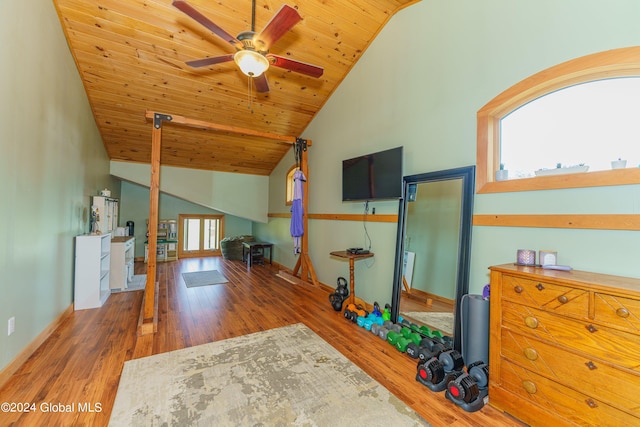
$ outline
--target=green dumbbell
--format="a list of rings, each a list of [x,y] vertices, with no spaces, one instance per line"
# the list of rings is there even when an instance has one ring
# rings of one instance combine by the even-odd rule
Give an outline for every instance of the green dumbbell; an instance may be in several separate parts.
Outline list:
[[[410,340],[404,337],[400,337],[396,342],[395,346],[397,350],[404,353],[407,349],[407,347],[411,342]]]
[[[410,333],[408,337],[406,338],[411,342],[416,343],[414,344],[419,345],[423,339],[421,335],[417,333]]]
[[[427,337],[431,337],[431,333],[432,333],[430,328],[426,326],[421,326],[419,329],[419,333],[420,333]]]
[[[387,335],[387,341],[390,345],[395,346],[396,343],[401,336],[398,332],[394,331],[389,331]]]
[[[411,333],[411,329],[407,327],[403,327],[400,332],[403,337],[405,338],[409,338],[409,336]]]

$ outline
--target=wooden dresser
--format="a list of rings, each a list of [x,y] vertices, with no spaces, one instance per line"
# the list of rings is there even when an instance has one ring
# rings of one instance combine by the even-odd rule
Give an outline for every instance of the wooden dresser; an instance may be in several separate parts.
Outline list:
[[[640,425],[640,279],[635,279],[577,271],[558,271],[509,264],[491,267],[489,404],[533,426],[591,425],[596,426],[625,426]]]

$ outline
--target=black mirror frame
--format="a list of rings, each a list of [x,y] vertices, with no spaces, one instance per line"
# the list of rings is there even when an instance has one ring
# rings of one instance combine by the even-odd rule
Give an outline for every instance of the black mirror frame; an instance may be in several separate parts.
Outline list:
[[[399,202],[396,250],[392,298],[392,322],[397,323],[399,313],[402,288],[402,275],[404,252],[404,236],[406,229],[406,207],[409,185],[427,182],[434,182],[455,179],[462,179],[462,199],[460,225],[461,223],[458,259],[458,271],[456,285],[453,342],[454,349],[461,351],[461,329],[460,306],[463,295],[467,294],[469,289],[470,263],[473,205],[475,182],[475,165],[414,175],[403,176],[403,196]]]

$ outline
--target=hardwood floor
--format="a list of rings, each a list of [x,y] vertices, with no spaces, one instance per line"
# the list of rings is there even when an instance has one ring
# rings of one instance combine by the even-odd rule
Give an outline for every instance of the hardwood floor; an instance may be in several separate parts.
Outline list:
[[[306,284],[294,285],[278,277],[269,266],[254,266],[249,272],[240,261],[229,261],[219,257],[185,259],[158,265],[157,276],[159,283],[158,333],[136,339],[136,328],[143,291],[112,294],[102,308],[74,312],[11,378],[0,391],[0,402],[13,402],[21,409],[24,404],[32,404],[30,412],[0,412],[0,426],[70,425],[107,426],[124,362],[133,358],[142,357],[301,322],[305,324],[435,426],[522,426],[518,422],[488,406],[475,413],[467,413],[447,400],[442,393],[434,393],[415,381],[416,362],[365,330],[343,319],[342,314],[334,311],[328,301],[327,292]],[[223,284],[187,289],[181,276],[182,272],[218,269],[230,282]],[[145,274],[145,264],[136,263],[136,274]]]

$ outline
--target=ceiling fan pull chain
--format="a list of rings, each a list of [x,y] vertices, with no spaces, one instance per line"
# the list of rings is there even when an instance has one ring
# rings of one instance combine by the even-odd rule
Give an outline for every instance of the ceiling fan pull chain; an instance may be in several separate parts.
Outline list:
[[[247,76],[248,84],[248,98],[247,100],[248,104],[248,108],[251,112],[252,115],[254,112],[252,108],[252,78],[249,76]]]

